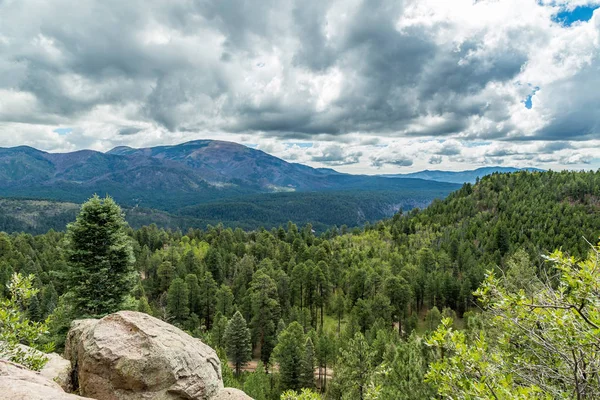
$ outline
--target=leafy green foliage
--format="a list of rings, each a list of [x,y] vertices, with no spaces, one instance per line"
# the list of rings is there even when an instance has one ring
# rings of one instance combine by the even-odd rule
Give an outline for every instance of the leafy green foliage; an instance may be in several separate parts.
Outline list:
[[[244,392],[250,396],[255,400],[266,400],[269,398],[271,383],[268,375],[266,374],[264,366],[262,362],[258,362],[255,371],[254,371],[248,375],[244,383],[243,388]]]
[[[309,389],[302,389],[299,393],[294,391],[288,391],[284,392],[281,396],[281,400],[322,400],[321,396],[317,393],[314,392]]]
[[[35,371],[39,370],[47,363],[47,358],[40,351],[47,353],[53,350],[53,346],[50,342],[43,346],[40,344],[42,336],[48,333],[48,319],[42,322],[28,320],[26,309],[30,311],[30,306],[38,291],[31,286],[35,276],[31,275],[25,277],[20,274],[14,274],[8,286],[8,298],[0,299],[0,359],[4,359],[21,364]],[[20,346],[25,343],[30,349]]]
[[[430,344],[442,352],[442,359],[433,363],[427,379],[438,387],[438,392],[443,396],[458,398],[560,399],[564,398],[593,399],[600,397],[598,342],[598,331],[600,327],[600,276],[598,272],[600,265],[599,248],[593,248],[586,260],[578,261],[557,251],[549,257],[557,271],[558,284],[551,278],[537,282],[539,291],[528,293],[523,289],[515,290],[510,281],[496,277],[491,271],[477,294],[485,310],[484,329],[478,329],[473,332],[454,331],[451,327],[451,319],[446,319],[430,340]]]
[[[435,394],[435,387],[424,380],[430,361],[434,358],[432,350],[425,345],[424,339],[413,333],[406,341],[402,341],[395,346],[389,346],[385,351],[382,363],[376,368],[372,377],[372,385],[369,389],[371,393],[376,393],[379,399],[416,400],[433,398]]]

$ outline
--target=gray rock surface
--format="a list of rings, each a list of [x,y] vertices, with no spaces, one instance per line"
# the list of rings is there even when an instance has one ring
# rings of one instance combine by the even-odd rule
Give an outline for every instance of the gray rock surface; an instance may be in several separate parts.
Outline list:
[[[73,390],[71,383],[71,363],[56,353],[45,354],[48,357],[48,361],[40,371],[40,374],[48,379],[58,383],[64,391],[69,392]]]
[[[0,359],[0,399],[7,400],[85,400],[86,398],[66,393],[63,390],[57,383],[45,377],[39,373],[29,370],[23,366],[6,361]]]
[[[59,384],[64,391],[69,392],[72,392],[71,379],[70,375],[71,373],[71,363],[56,353],[52,353],[46,354],[40,351],[25,345],[20,344],[17,345],[20,349],[28,354],[36,354],[40,356],[46,356],[48,360],[44,366],[39,372],[44,377]]]
[[[65,358],[70,360],[74,369],[73,384],[80,394],[100,400],[207,400],[217,395],[223,388],[220,361],[214,350],[197,339],[193,338],[181,330],[149,315],[131,311],[122,311],[97,320],[81,320],[73,322],[66,343]]]
[[[253,400],[246,393],[240,390],[233,388],[224,388],[211,400]]]

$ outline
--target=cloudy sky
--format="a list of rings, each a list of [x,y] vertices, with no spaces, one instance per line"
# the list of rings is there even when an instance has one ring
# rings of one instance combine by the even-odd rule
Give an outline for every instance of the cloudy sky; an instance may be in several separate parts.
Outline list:
[[[558,169],[600,168],[600,8],[600,0],[330,0],[51,0],[0,0],[0,146],[30,145],[48,151],[68,151],[85,148],[107,150],[118,145],[145,146],[176,143],[203,138],[230,140],[261,149],[290,161],[332,167],[345,172],[388,173],[430,169],[461,170],[485,165],[530,166]]]

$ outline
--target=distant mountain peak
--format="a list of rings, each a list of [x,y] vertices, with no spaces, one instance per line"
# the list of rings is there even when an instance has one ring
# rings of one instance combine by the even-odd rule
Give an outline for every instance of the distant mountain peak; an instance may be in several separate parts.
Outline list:
[[[121,152],[126,151],[130,151],[134,150],[134,148],[127,146],[118,146],[106,152],[108,154],[118,154]]]
[[[18,152],[30,154],[47,154],[47,152],[31,147],[32,146],[20,145],[22,146],[8,147],[0,147],[0,150],[7,152],[17,153]]]
[[[455,171],[433,170],[425,170],[416,172],[401,174],[387,174],[382,176],[390,178],[415,178],[441,182],[456,183],[475,183],[477,179],[495,173],[510,173],[523,170],[533,172],[535,171],[540,172],[544,170],[530,167],[526,168],[491,166],[487,167],[487,166],[471,170]]]

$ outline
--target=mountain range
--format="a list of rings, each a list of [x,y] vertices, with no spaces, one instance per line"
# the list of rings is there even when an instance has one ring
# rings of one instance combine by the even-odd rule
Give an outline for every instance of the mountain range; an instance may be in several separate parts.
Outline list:
[[[302,164],[290,163],[259,150],[230,142],[211,140],[198,140],[177,145],[146,148],[117,147],[105,153],[87,150],[64,153],[49,153],[25,146],[0,149],[0,196],[7,198],[42,199],[57,202],[81,203],[94,194],[110,195],[135,217],[136,225],[154,222],[153,217],[164,226],[186,228],[218,223],[250,229],[260,226],[276,226],[291,220],[300,224],[311,223],[319,230],[334,225],[356,226],[391,216],[400,208],[405,210],[427,206],[434,198],[442,198],[476,175],[498,172],[500,168],[462,172],[426,171],[411,174],[387,176],[349,175],[325,168],[313,168]],[[12,201],[10,210],[31,209],[31,204],[20,206]],[[54,205],[57,210],[69,209],[68,216],[73,213],[72,206]],[[65,217],[58,215],[56,228],[60,229]]]
[[[491,167],[482,167],[474,170],[456,171],[430,170],[426,170],[417,172],[402,174],[393,174],[381,175],[390,178],[414,178],[428,180],[461,184],[466,183],[475,183],[477,179],[489,175],[496,173],[510,173],[525,170],[533,172],[535,171],[539,172],[543,171],[542,169],[532,168],[520,168],[495,166]]]

